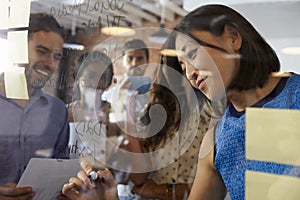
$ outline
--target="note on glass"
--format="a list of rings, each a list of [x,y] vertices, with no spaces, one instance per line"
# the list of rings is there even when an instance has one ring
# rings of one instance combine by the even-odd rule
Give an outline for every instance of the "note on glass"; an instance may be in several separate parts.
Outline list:
[[[8,17],[9,13],[8,12],[9,0],[1,0],[0,3],[0,29],[8,29],[9,25],[8,24]]]
[[[21,177],[17,186],[19,187],[26,186],[32,186],[36,193],[34,200],[48,199],[46,200],[55,200],[61,189],[64,184],[67,183],[70,177],[76,177],[77,173],[80,169],[79,159],[62,160],[41,158],[32,158],[28,164],[24,172]]]
[[[259,199],[266,200],[300,200],[300,179],[296,177],[292,177],[288,176],[271,174],[251,171],[246,171],[245,196],[245,200],[261,200]]]
[[[26,79],[24,71],[25,71],[25,68],[23,67],[15,67],[10,70],[5,72],[4,75],[5,88],[6,96],[7,98],[22,99],[27,99],[29,98],[28,95]]]
[[[71,158],[86,157],[90,157],[95,158],[93,162],[98,163],[98,162],[102,163],[106,162],[106,125],[98,122],[99,121],[82,121],[78,122],[70,123],[70,137],[69,142],[70,156]]]
[[[274,109],[248,108],[246,111],[246,155],[247,159],[266,161],[285,164],[296,165],[300,166],[300,136],[299,132],[300,128],[300,110]]]
[[[1,18],[0,25],[0,29],[16,28],[21,27],[28,27],[29,23],[30,11],[30,6],[31,0],[1,0],[0,3],[0,20]]]
[[[11,63],[28,63],[28,41],[27,39],[28,31],[16,31],[12,32],[8,32],[8,36],[9,54],[9,59]]]
[[[10,11],[9,24],[9,28],[28,27],[29,23],[30,10],[30,6],[31,0],[21,0],[23,1],[17,0],[10,0]]]

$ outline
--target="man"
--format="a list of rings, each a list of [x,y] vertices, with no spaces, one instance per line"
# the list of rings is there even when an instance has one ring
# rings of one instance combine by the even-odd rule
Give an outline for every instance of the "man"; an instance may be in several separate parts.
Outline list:
[[[133,141],[130,135],[135,134],[143,133],[143,127],[138,126],[136,123],[139,116],[145,106],[150,100],[148,89],[149,89],[151,80],[150,77],[144,76],[149,62],[149,51],[145,43],[139,39],[133,39],[126,42],[122,48],[123,60],[123,66],[124,75],[115,82],[116,84],[107,91],[103,92],[102,99],[111,103],[112,111],[110,118],[112,126],[115,127],[115,133],[121,134],[116,140],[114,149],[111,154],[108,155],[107,165],[111,167],[117,182],[120,183],[119,188],[124,188],[120,191],[128,191],[126,192],[118,194],[124,199],[130,192],[129,185],[128,185],[131,173],[123,172],[126,170],[130,170],[132,163],[127,162],[129,158],[120,156],[119,148],[130,151],[129,147],[133,145],[137,141]],[[147,88],[142,90],[137,88],[143,84],[149,85],[149,87],[139,87],[142,88]],[[137,92],[132,92],[136,90]]]
[[[138,39],[134,39],[129,41],[124,44],[123,53],[123,64],[125,72],[128,76],[143,76],[145,72],[147,65],[149,61],[149,53],[148,49],[146,45],[142,40]]]
[[[120,91],[120,89],[131,90],[136,89],[139,91],[137,96],[135,98],[135,119],[144,107],[149,101],[149,95],[146,90],[141,91],[141,88],[149,88],[144,86],[144,87],[137,88],[134,86],[140,86],[143,84],[150,84],[151,80],[149,77],[144,76],[146,71],[149,60],[149,51],[146,45],[142,40],[138,39],[133,39],[128,41],[124,44],[122,52],[123,54],[123,65],[124,75],[116,80],[115,81],[115,85],[108,91],[103,94],[103,98],[112,104],[113,111],[115,107],[115,112],[111,119],[113,121],[118,121],[124,116],[123,111],[124,105],[119,105],[122,100],[124,96]]]
[[[1,112],[0,119],[0,199],[32,199],[35,194],[31,187],[26,187],[16,188],[16,184],[19,180],[29,161],[33,157],[42,157],[67,158],[68,156],[66,152],[69,135],[69,131],[67,111],[64,103],[60,100],[43,92],[42,88],[58,67],[62,57],[62,53],[64,33],[63,29],[53,17],[46,14],[31,14],[28,30],[28,64],[21,64],[25,69],[25,74],[29,99],[11,99],[6,97],[4,75],[2,74],[0,78],[0,108]],[[41,152],[45,152],[41,156]]]

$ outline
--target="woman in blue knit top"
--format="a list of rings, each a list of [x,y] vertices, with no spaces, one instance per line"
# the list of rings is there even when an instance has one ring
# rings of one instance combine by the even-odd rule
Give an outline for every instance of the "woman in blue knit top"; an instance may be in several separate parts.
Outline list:
[[[245,154],[245,108],[250,107],[277,108],[288,109],[300,109],[300,75],[293,73],[287,73],[283,76],[278,74],[280,67],[278,58],[274,51],[248,21],[233,9],[222,5],[207,5],[198,8],[185,16],[170,35],[168,41],[176,41],[177,56],[182,68],[191,84],[209,99],[216,102],[226,97],[229,102],[225,113],[219,123],[207,133],[202,143],[200,151],[196,176],[189,198],[193,200],[223,200],[228,190],[232,200],[245,200],[245,171],[250,170],[266,173],[281,174],[292,176],[299,176],[300,168],[295,166],[246,159]],[[68,193],[75,183],[69,183],[63,187],[63,194]],[[114,191],[108,199],[117,199],[114,184],[108,188]],[[86,176],[82,176],[81,180],[85,180]],[[94,199],[81,197],[80,199]]]
[[[246,107],[280,108],[287,109],[300,109],[300,76],[293,73],[287,73],[285,77],[277,74],[280,69],[280,63],[274,51],[248,21],[233,9],[222,5],[207,5],[199,8],[185,16],[175,29],[177,32],[172,33],[176,40],[176,49],[178,53],[178,57],[189,81],[194,87],[202,92],[212,101],[216,101],[226,96],[229,102],[223,117],[215,128],[207,133],[200,150],[197,173],[189,199],[200,200],[223,199],[228,191],[232,200],[241,200],[245,198],[245,170],[251,170],[268,173],[279,174],[286,174],[299,177],[300,171],[298,167],[261,161],[247,160],[245,156],[245,111]]]

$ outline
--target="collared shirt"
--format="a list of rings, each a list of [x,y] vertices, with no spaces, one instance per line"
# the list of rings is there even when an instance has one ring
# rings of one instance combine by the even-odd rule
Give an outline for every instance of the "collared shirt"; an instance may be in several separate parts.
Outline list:
[[[49,95],[45,93],[41,90],[37,90],[34,95],[30,100],[28,106],[24,109],[11,100],[7,98],[0,93],[0,176],[0,184],[11,182],[18,182],[28,163],[31,158],[36,157],[68,158],[67,146],[69,138],[69,130],[67,110],[64,103],[57,98]]]

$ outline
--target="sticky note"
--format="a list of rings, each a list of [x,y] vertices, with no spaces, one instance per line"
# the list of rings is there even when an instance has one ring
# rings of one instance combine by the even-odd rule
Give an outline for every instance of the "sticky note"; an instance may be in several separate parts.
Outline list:
[[[25,74],[25,68],[23,67],[14,67],[12,70],[4,72],[4,76],[5,88],[6,96],[7,98],[22,99],[28,99],[28,95],[26,79]]]
[[[15,31],[11,32],[8,32],[8,37],[9,55],[9,59],[11,63],[28,63],[28,41],[27,39],[28,31]]]
[[[0,29],[8,29],[8,20],[9,12],[8,14],[9,10],[8,8],[9,4],[9,1],[7,0],[1,0],[0,3]]]
[[[251,171],[246,171],[245,178],[246,181],[245,186],[245,200],[261,200],[259,199],[268,200],[300,200],[300,179],[296,177],[292,177],[288,176],[271,174]]]
[[[9,24],[9,28],[28,27],[29,25],[30,10],[30,6],[31,0],[10,0],[10,9]]]
[[[271,162],[294,165],[300,166],[300,122],[300,110],[274,109],[252,108],[246,108],[246,155],[247,159]]]

